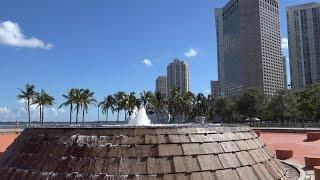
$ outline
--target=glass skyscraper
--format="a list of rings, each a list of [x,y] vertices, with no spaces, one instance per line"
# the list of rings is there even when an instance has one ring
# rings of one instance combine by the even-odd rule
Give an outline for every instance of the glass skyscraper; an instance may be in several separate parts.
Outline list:
[[[287,7],[288,38],[289,42],[289,53],[291,77],[291,85],[293,90],[300,90],[304,88],[309,85],[319,82],[320,78],[320,13],[320,3],[309,3],[305,4]]]

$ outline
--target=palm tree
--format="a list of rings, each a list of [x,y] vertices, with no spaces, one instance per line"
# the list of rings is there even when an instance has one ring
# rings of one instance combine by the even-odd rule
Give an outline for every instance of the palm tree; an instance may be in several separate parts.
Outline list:
[[[122,109],[123,111],[124,105],[123,107],[124,103],[123,102],[126,94],[124,93],[126,92],[121,91],[117,92],[115,95],[114,93],[114,98],[115,102],[113,107],[112,108],[113,113],[115,110],[117,113],[117,121],[119,124],[119,114]]]
[[[35,90],[35,86],[31,84],[30,85],[29,83],[25,85],[25,90],[19,89],[21,93],[22,94],[18,94],[17,97],[20,100],[25,100],[27,103],[28,118],[29,126],[31,123],[30,110],[30,106],[32,102],[31,103],[33,96],[34,98],[35,93],[34,88]]]
[[[100,108],[103,104],[103,101],[102,101],[98,103],[97,102],[98,116],[98,124],[100,124]]]
[[[124,116],[125,123],[127,120],[127,115],[129,100],[129,95],[128,94],[124,94],[123,98],[120,105],[121,110],[125,110],[124,111],[125,118]]]
[[[149,92],[144,91],[143,93],[140,93],[140,99],[142,103],[142,104],[146,109],[150,101],[150,97],[154,94],[152,92],[148,91]]]
[[[113,96],[112,95],[108,95],[110,96],[105,97],[103,101],[101,102],[102,104],[102,113],[105,114],[106,114],[106,122],[108,122],[108,119],[109,109],[113,107],[115,103],[115,100]]]
[[[158,120],[158,124],[159,122],[160,117],[159,116],[161,115],[163,119],[163,114],[165,110],[166,106],[166,101],[162,94],[160,92],[156,92],[156,94],[151,96],[150,99],[151,106],[154,111],[156,114]]]
[[[126,106],[125,108],[127,112],[126,112],[125,117],[126,123],[127,121],[127,113],[129,117],[130,116],[131,116],[136,105],[137,97],[136,99],[135,94],[136,93],[132,92],[128,95],[127,94]]]
[[[82,103],[81,96],[81,95],[84,90],[85,89],[74,89],[74,99],[75,103],[76,107],[75,105],[76,113],[76,125],[78,122],[78,117],[79,111],[81,107],[81,101]]]
[[[193,114],[192,112],[193,118],[197,116],[206,116],[208,111],[208,107],[209,105],[208,100],[204,94],[200,93],[195,97],[195,103],[193,109]]]
[[[54,101],[54,97],[51,96],[43,90],[42,89],[40,93],[36,93],[34,100],[32,103],[33,104],[38,104],[38,106],[40,110],[40,123],[42,123],[43,125],[44,119],[44,107],[50,107],[52,106]]]
[[[80,102],[82,109],[82,123],[84,123],[84,119],[85,113],[87,113],[89,105],[98,102],[92,97],[94,96],[94,92],[92,92],[88,89],[86,89],[82,91],[80,95]]]
[[[63,95],[65,94],[61,95],[65,98],[65,102],[58,107],[59,109],[64,106],[65,106],[65,107],[70,105],[70,115],[69,120],[70,118],[70,123],[72,123],[72,119],[73,105],[76,103],[75,98],[75,90],[73,87],[68,93],[67,95]]]
[[[194,105],[194,100],[195,98],[193,93],[189,92],[183,92],[181,96],[180,97],[180,106],[179,111],[180,115],[182,115],[185,121],[190,121],[190,114]]]
[[[208,105],[209,107],[208,102],[209,99],[204,95],[205,94],[199,93],[196,98],[198,106],[199,106],[199,111],[200,115],[205,116],[205,115],[207,111]]]
[[[44,107],[51,107],[53,105],[54,101],[55,100],[53,96],[51,96],[43,90],[42,91],[41,93],[43,98],[42,107],[42,124],[44,121]]]
[[[42,102],[43,98],[41,94],[42,93],[35,93],[35,94],[31,103],[32,104],[38,104],[37,106],[39,109],[39,121],[41,124],[42,120]]]
[[[217,98],[215,98],[209,94],[207,98],[207,114],[206,112],[208,120],[214,120],[215,116],[215,102]]]
[[[168,100],[168,110],[170,114],[172,117],[171,122],[169,123],[173,123],[174,122],[176,118],[179,113],[179,111],[181,104],[178,102],[180,102],[180,98],[179,89],[175,87],[171,90],[171,95]]]

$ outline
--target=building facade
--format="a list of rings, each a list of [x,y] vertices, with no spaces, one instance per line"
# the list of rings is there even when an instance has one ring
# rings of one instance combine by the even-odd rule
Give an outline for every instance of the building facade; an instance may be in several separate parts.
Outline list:
[[[320,3],[309,3],[305,4],[287,7],[288,38],[289,42],[289,57],[290,61],[291,81],[291,85],[293,90],[300,90],[304,88],[309,85],[319,82],[320,78],[320,13]]]
[[[159,92],[164,96],[162,97],[166,97],[167,91],[167,77],[165,76],[159,76],[156,80],[156,92]]]
[[[287,57],[285,56],[283,56],[283,67],[284,81],[284,90],[288,90],[288,86],[287,75]]]
[[[219,97],[219,88],[220,90],[219,85],[219,81],[212,81],[210,82],[211,84],[211,94],[212,98],[216,99],[217,98]]]
[[[167,67],[167,96],[170,96],[173,88],[178,88],[179,92],[188,92],[189,90],[189,67],[187,63],[185,61],[175,58],[172,63],[170,63]]]
[[[219,91],[221,96],[224,96],[225,89],[224,87],[224,83],[220,83],[220,82],[224,82],[224,76],[225,78],[224,69],[224,60],[223,39],[223,11],[221,8],[217,8],[216,10],[215,8],[215,20],[216,26],[217,32],[216,30],[217,44],[217,57],[218,67]]]
[[[218,58],[219,80],[221,88],[221,94],[227,96],[237,96],[243,89],[254,88],[263,91],[269,97],[273,96],[278,90],[284,90],[284,83],[283,66],[281,45],[279,11],[279,0],[231,0],[222,8],[215,10],[216,22],[218,45]]]

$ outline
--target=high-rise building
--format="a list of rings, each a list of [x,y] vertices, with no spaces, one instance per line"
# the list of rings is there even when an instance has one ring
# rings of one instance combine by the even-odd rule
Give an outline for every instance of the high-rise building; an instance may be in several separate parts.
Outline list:
[[[291,85],[293,90],[300,90],[304,88],[309,85],[319,82],[320,78],[320,3],[309,3],[305,4],[287,7],[288,38],[289,42],[289,57],[290,61],[291,81]]]
[[[221,88],[221,95],[232,96],[238,95],[243,90],[249,88],[255,88],[264,92],[269,97],[274,95],[276,91],[283,90],[284,86],[283,67],[280,32],[279,11],[279,0],[231,0],[222,8],[215,10],[216,22],[218,45],[218,57],[219,81]]]
[[[283,68],[284,82],[284,90],[287,90],[288,89],[287,74],[287,63],[286,65],[287,61],[287,57],[285,56],[283,56]]]
[[[171,94],[171,90],[174,88],[178,88],[179,90],[179,92],[188,92],[189,90],[189,67],[187,63],[185,61],[175,58],[172,63],[170,63],[167,67],[167,96],[170,96]]]
[[[219,81],[213,81],[209,82],[211,83],[211,94],[212,98],[213,98],[215,99],[219,97]]]
[[[166,97],[167,89],[167,77],[165,76],[159,76],[156,80],[156,91],[161,93],[164,97]]]
[[[218,76],[219,82],[218,80],[219,86],[219,92],[221,96],[224,96],[225,89],[224,87],[224,83],[220,83],[220,82],[224,82],[224,76],[225,78],[224,69],[224,59],[223,42],[223,11],[221,8],[217,8],[216,10],[215,8],[216,29],[217,29],[216,33],[217,41],[217,52],[218,70]]]

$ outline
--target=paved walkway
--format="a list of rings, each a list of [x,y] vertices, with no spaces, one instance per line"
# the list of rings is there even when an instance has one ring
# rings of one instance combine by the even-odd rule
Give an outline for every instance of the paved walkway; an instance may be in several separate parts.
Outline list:
[[[24,130],[22,129],[0,129],[0,134],[14,133],[18,132],[22,132]]]
[[[271,149],[274,153],[276,148],[277,149],[292,149],[293,151],[293,157],[291,160],[296,162],[302,165],[304,165],[304,156],[309,155],[320,156],[320,140],[311,142],[304,141],[306,140],[306,134],[302,133],[263,133],[265,132],[261,133],[261,137],[262,141],[266,143],[270,150]]]
[[[292,128],[288,127],[290,128],[282,127],[250,127],[253,129],[263,130],[274,131],[289,132],[299,132],[314,131],[320,131],[320,126],[318,129],[317,127],[313,128],[309,127],[303,128]]]
[[[0,134],[0,156],[2,152],[3,153],[6,149],[15,139],[18,135],[18,134],[13,133],[10,133],[6,134]]]

